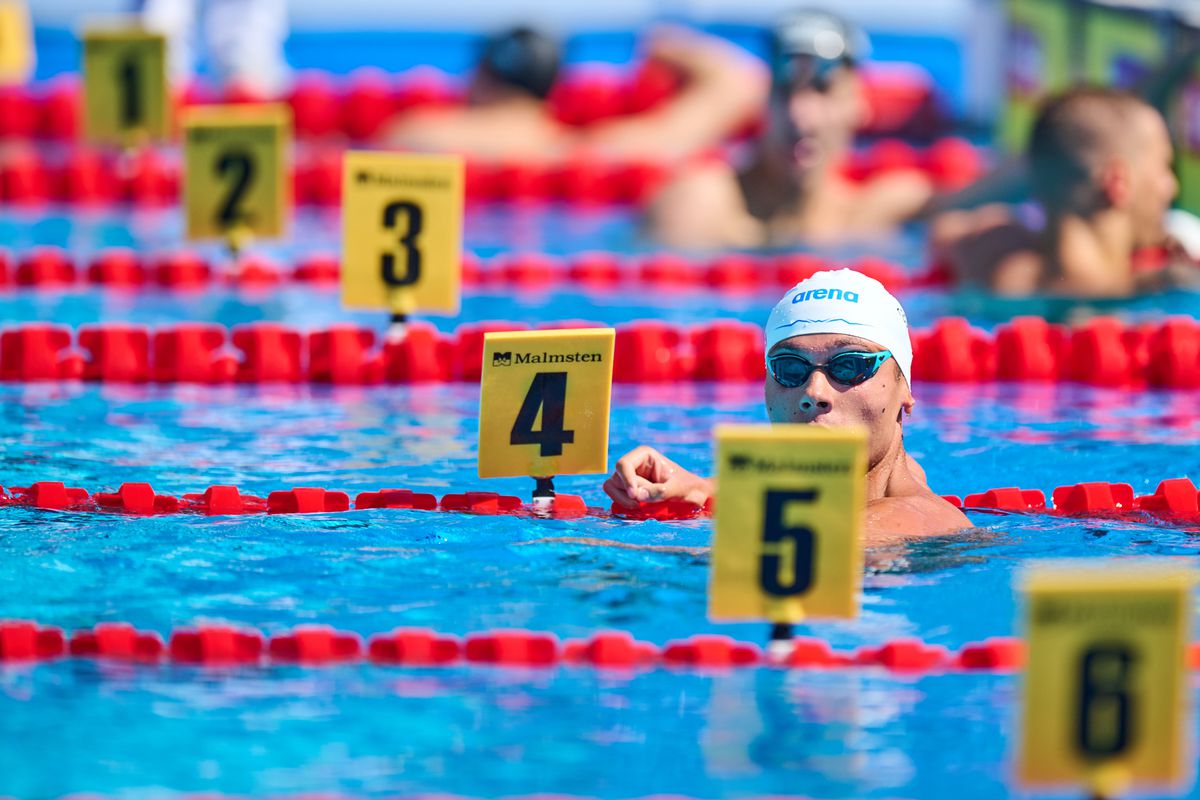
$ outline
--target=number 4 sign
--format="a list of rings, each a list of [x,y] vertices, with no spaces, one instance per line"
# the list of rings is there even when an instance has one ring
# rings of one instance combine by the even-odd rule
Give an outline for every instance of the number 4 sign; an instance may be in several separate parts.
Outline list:
[[[865,506],[866,432],[856,429],[833,430],[805,425],[728,425],[717,427],[717,490],[715,534],[709,595],[709,615],[715,619],[753,619],[790,624],[812,617],[856,617],[862,569],[861,525]]]
[[[394,313],[432,312],[456,314],[460,304],[462,214],[464,191],[463,163],[460,157],[350,151],[344,155],[342,215],[343,236],[342,299],[345,307],[386,309]]]
[[[611,328],[486,334],[485,339],[480,410],[479,477],[531,476],[546,477],[607,472],[608,427],[615,331]]]
[[[1193,575],[1175,562],[1122,559],[1099,563],[1084,560],[1040,564],[1026,575],[1028,662],[1025,678],[1019,776],[1029,786],[1082,785],[1095,796],[1111,797],[1125,792],[1132,786],[1168,788],[1185,780],[1190,770],[1185,737],[1185,709],[1190,699],[1186,681],[1186,646],[1190,634]]]

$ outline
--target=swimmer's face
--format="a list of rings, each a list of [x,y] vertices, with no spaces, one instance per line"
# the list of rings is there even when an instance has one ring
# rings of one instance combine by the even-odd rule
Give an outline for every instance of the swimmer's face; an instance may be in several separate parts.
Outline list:
[[[769,419],[775,423],[796,423],[821,425],[834,428],[859,425],[869,430],[869,462],[872,467],[882,460],[901,431],[901,412],[911,412],[914,402],[907,384],[894,359],[888,359],[873,377],[858,385],[849,387],[833,382],[823,371],[815,370],[804,384],[793,389],[782,386],[768,373],[765,383],[765,397]],[[810,334],[789,338],[777,344],[769,353],[793,352],[816,364],[824,364],[841,352],[879,352],[885,348],[861,338],[835,334]]]
[[[1136,247],[1160,245],[1165,238],[1164,217],[1177,193],[1179,186],[1172,167],[1174,155],[1170,136],[1164,121],[1157,112],[1144,108],[1139,110],[1135,124],[1138,149],[1133,153],[1130,167],[1128,208],[1132,217]]]
[[[789,92],[774,95],[770,108],[770,123],[767,135],[770,145],[783,158],[793,163],[798,171],[808,171],[837,160],[850,146],[863,115],[860,83],[856,72],[848,66],[836,66],[821,74],[792,86]]]

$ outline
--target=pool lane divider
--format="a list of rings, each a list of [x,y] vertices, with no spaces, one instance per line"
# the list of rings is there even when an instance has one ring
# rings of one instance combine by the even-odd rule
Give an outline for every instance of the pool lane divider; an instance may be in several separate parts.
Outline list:
[[[480,381],[485,333],[529,330],[530,326],[518,322],[490,321],[460,325],[452,334],[440,333],[430,323],[411,322],[402,340],[381,342],[375,330],[345,324],[307,333],[278,323],[256,323],[232,328],[191,322],[158,328],[117,323],[83,326],[76,332],[64,326],[34,322],[0,332],[0,380],[14,382],[77,380],[114,383],[289,384],[363,385]],[[1200,321],[1176,317],[1157,322],[1131,324],[1103,316],[1071,328],[1024,316],[998,327],[993,334],[971,327],[964,318],[943,318],[930,329],[913,331],[915,380],[942,383],[1068,383],[1135,390],[1200,388]],[[758,382],[764,379],[763,333],[760,325],[734,320],[720,320],[697,326],[682,326],[660,321],[642,321],[616,326],[613,381],[630,384],[677,384],[681,382]],[[542,329],[600,327],[598,323],[571,321],[541,325]]]
[[[75,512],[104,512],[137,515],[185,514],[216,515],[338,513],[352,510],[397,509],[489,515],[501,514],[555,518],[619,518],[631,520],[686,520],[712,514],[712,500],[702,506],[680,501],[649,502],[628,506],[612,503],[607,510],[589,504],[580,496],[556,493],[551,503],[532,505],[518,497],[487,491],[470,491],[444,494],[440,499],[433,494],[395,488],[361,492],[352,500],[347,492],[316,487],[300,487],[270,492],[266,498],[244,494],[234,485],[213,485],[201,492],[177,496],[156,493],[149,483],[126,482],[113,492],[92,492],[53,481],[38,481],[27,487],[0,488],[0,505]],[[1162,480],[1153,494],[1136,495],[1132,486],[1125,483],[1088,482],[1057,487],[1051,493],[1049,502],[1041,490],[1012,487],[998,488],[965,496],[943,496],[947,501],[964,510],[997,514],[1025,513],[1102,518],[1149,518],[1186,524],[1200,521],[1200,491],[1187,477]]]
[[[62,629],[24,620],[0,621],[0,664],[39,662],[71,657],[148,664],[166,663],[218,667],[240,666],[323,665],[363,663],[417,667],[480,666],[535,668],[570,666],[622,670],[665,668],[692,669],[723,669],[765,666],[838,669],[879,667],[898,672],[915,673],[954,671],[1014,671],[1024,663],[1024,644],[1017,638],[991,638],[954,651],[913,638],[904,638],[841,652],[822,639],[799,637],[786,657],[772,657],[757,645],[716,634],[696,635],[662,645],[641,641],[624,631],[600,631],[589,638],[563,641],[550,632],[508,629],[472,633],[462,638],[426,629],[401,628],[367,637],[321,625],[306,625],[269,637],[254,629],[218,624],[176,628],[164,639],[158,632],[139,630],[127,623],[107,622],[67,635]],[[1200,666],[1200,644],[1191,649],[1192,667]]]
[[[323,70],[305,70],[297,74],[287,92],[268,97],[239,81],[220,88],[193,79],[171,98],[176,107],[218,102],[243,105],[267,102],[285,102],[292,108],[297,138],[308,143],[344,138],[363,142],[379,135],[394,115],[415,110],[463,105],[467,100],[462,80],[441,70],[424,65],[392,74],[369,66],[343,76]],[[640,64],[626,64],[615,70],[570,65],[558,76],[547,100],[551,112],[562,124],[584,126],[650,110],[674,96],[684,84],[675,68],[651,58]],[[83,74],[67,73],[37,84],[6,86],[0,98],[0,140],[74,143],[82,135]],[[935,89],[929,77],[878,64],[863,77],[863,98],[870,110],[867,134],[900,134],[906,123],[933,107]],[[945,169],[960,173],[969,154],[978,170],[980,151],[964,140],[948,139],[958,145],[938,157]],[[875,146],[877,162],[906,160],[913,149],[901,140],[886,140]]]
[[[671,253],[630,256],[606,252],[583,252],[566,258],[522,251],[481,259],[469,254],[462,258],[462,279],[465,286],[490,290],[524,290],[569,289],[604,293],[632,287],[655,287],[686,291],[705,289],[745,292],[783,292],[818,271],[848,266],[877,279],[891,290],[946,284],[950,276],[943,270],[933,269],[914,275],[894,263],[873,256],[837,265],[811,254],[798,253],[770,256],[733,253],[702,261]],[[226,263],[214,263],[193,251],[181,250],[145,257],[128,248],[103,248],[88,260],[74,258],[62,248],[40,245],[17,256],[0,250],[0,285],[55,291],[90,288],[119,292],[162,291],[187,294],[223,287],[260,293],[289,285],[332,289],[340,280],[341,267],[338,256],[319,252],[301,258],[293,264],[282,264],[259,255],[248,255]]]

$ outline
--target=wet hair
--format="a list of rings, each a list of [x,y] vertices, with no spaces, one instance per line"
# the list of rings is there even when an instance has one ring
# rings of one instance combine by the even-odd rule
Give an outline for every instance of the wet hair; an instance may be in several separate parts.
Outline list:
[[[813,85],[819,88],[827,86],[832,71],[839,67],[853,69],[869,50],[869,44],[863,30],[845,18],[823,10],[805,8],[792,11],[779,18],[772,28],[770,47],[774,94],[786,96],[795,85]]]
[[[561,62],[560,47],[554,39],[529,27],[522,26],[501,33],[490,38],[486,41],[478,68],[479,72],[502,86],[518,89],[541,99],[546,99],[557,77]]]
[[[1086,86],[1072,89],[1049,99],[1041,106],[1034,123],[1027,151],[1033,196],[1048,209],[1089,215],[1108,207],[1108,201],[1096,179],[1096,171],[1111,155],[1132,151],[1138,144],[1131,140],[1135,117],[1140,110],[1153,108],[1133,94],[1109,88]]]

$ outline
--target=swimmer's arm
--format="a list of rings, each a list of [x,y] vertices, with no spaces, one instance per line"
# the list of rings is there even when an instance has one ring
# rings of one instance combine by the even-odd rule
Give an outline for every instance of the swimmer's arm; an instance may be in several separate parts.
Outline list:
[[[881,226],[891,226],[915,219],[933,195],[933,185],[925,174],[915,171],[910,171],[881,177],[872,181],[859,212],[867,219]]]
[[[765,107],[770,78],[765,67],[759,60],[735,45],[720,38],[682,29],[672,29],[655,35],[651,42],[648,55],[677,69],[684,77],[684,86],[673,98],[651,110],[625,118],[595,124],[584,133],[585,142],[611,158],[673,159],[689,156],[719,143]]]
[[[603,490],[617,504],[631,508],[641,502],[656,502],[670,500],[678,500],[702,506],[715,494],[715,481],[695,474],[685,469],[653,448],[641,446],[631,451],[618,460],[613,473],[604,483]]]

